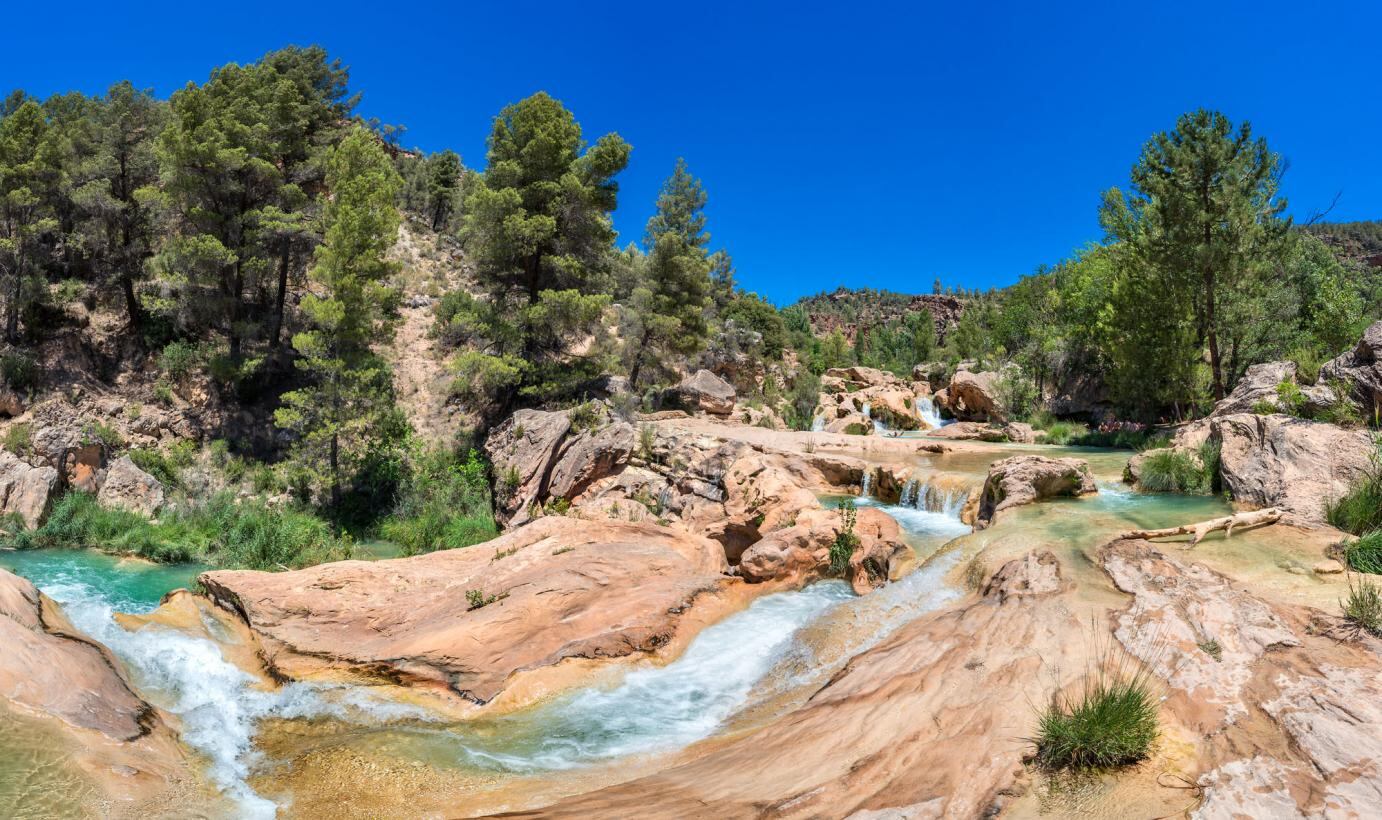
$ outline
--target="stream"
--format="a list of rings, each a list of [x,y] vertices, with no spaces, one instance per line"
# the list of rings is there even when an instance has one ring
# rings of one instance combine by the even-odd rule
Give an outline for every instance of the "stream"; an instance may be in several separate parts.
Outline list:
[[[265,725],[300,727],[286,733],[289,743],[365,749],[502,782],[673,754],[730,731],[752,728],[800,704],[853,656],[880,642],[897,627],[964,594],[943,581],[962,553],[944,546],[971,531],[958,519],[966,494],[921,483],[904,490],[901,504],[885,504],[865,495],[854,500],[894,516],[925,564],[899,581],[861,599],[841,581],[820,581],[800,591],[769,594],[697,634],[682,655],[667,665],[635,664],[617,679],[568,692],[512,714],[461,722],[445,720],[426,710],[376,698],[366,686],[293,683],[270,691],[223,658],[215,643],[154,624],[131,633],[114,622],[114,612],[142,613],[153,610],[168,590],[191,585],[200,566],[154,566],[87,551],[0,552],[0,565],[30,579],[64,608],[76,626],[111,648],[128,666],[135,685],[147,699],[179,718],[183,740],[204,758],[209,779],[249,817],[275,817],[283,798],[263,796],[250,785],[260,770],[284,766],[281,730],[274,733],[276,755],[270,756],[255,743]],[[1222,509],[1223,501],[1149,496],[1122,489],[1104,470],[1098,497],[1030,508],[1031,528],[1069,539],[1131,523],[1150,525],[1185,517],[1188,508]],[[1100,460],[1120,464],[1126,453]]]

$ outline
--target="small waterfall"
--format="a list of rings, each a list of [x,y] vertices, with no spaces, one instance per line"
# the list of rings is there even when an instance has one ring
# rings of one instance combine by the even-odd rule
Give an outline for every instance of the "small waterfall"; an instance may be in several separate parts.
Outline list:
[[[826,425],[826,420],[825,413],[821,412],[814,417],[811,428],[811,432],[823,432]]]
[[[902,506],[915,508],[917,506],[919,482],[915,479],[909,479],[904,485],[900,494],[899,503]]]
[[[941,418],[939,411],[935,404],[933,397],[929,396],[917,397],[917,407],[920,418],[931,429],[938,429],[951,423],[953,420],[946,420]]]
[[[861,413],[872,422],[875,434],[885,434],[891,431],[883,421],[876,419],[872,416],[871,401],[864,401]]]
[[[861,488],[860,497],[871,497],[872,477],[871,471],[865,469],[861,481]]]

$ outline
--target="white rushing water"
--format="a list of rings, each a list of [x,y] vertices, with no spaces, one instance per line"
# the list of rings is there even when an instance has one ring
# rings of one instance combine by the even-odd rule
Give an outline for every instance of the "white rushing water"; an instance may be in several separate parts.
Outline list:
[[[917,407],[920,418],[928,425],[929,429],[938,429],[953,422],[942,418],[931,396],[917,397]]]
[[[698,634],[681,657],[666,666],[646,666],[630,672],[613,689],[588,689],[560,698],[532,713],[494,721],[494,731],[459,740],[466,763],[518,773],[571,768],[597,761],[678,749],[710,736],[748,703],[757,686],[775,667],[789,661],[806,670],[817,666],[801,654],[810,651],[794,639],[799,629],[854,597],[846,583],[826,580],[800,591],[770,594]]]
[[[826,421],[825,413],[823,412],[818,414],[814,417],[811,429],[812,432],[824,432]]]
[[[248,818],[275,818],[277,806],[253,792],[246,782],[256,756],[251,743],[258,720],[268,717],[290,718],[327,716],[358,723],[428,717],[423,710],[373,699],[358,687],[294,683],[269,692],[254,688],[255,679],[224,659],[215,643],[152,624],[132,633],[117,624],[112,617],[117,605],[124,611],[139,608],[117,599],[113,601],[96,579],[73,573],[40,585],[43,592],[61,604],[74,625],[115,652],[129,668],[135,685],[149,701],[180,718],[182,739],[207,759],[210,780],[238,805],[237,816]]]

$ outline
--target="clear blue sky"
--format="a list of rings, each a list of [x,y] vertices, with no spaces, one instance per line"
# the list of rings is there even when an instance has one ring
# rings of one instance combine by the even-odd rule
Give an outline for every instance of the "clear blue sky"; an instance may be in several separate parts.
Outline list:
[[[970,288],[1002,285],[1099,237],[1095,210],[1101,189],[1123,183],[1142,143],[1186,110],[1205,105],[1251,122],[1290,163],[1284,187],[1297,216],[1323,208],[1342,190],[1331,220],[1382,219],[1381,3],[1135,3],[1057,4],[684,3],[291,3],[23,3],[6,11],[9,35],[0,56],[0,84],[41,95],[73,89],[96,93],[123,77],[164,95],[226,61],[249,61],[280,45],[320,43],[352,67],[352,86],[365,94],[359,112],[409,127],[403,142],[430,150],[451,147],[472,167],[481,167],[490,119],[503,105],[543,88],[573,109],[589,138],[617,130],[634,146],[616,220],[624,241],[640,238],[659,183],[681,155],[706,183],[713,240],[734,254],[742,283],[780,303],[842,284],[928,293],[935,277]]]

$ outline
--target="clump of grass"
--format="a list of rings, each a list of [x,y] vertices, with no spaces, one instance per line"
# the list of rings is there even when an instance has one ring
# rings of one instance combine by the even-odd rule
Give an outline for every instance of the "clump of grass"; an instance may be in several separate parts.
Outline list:
[[[1382,592],[1377,585],[1366,579],[1361,579],[1356,585],[1350,577],[1349,582],[1349,593],[1346,599],[1339,601],[1343,616],[1357,632],[1365,632],[1375,637],[1382,637]]]
[[[1124,651],[1113,651],[1116,644],[1110,643],[1094,667],[1086,670],[1080,683],[1078,694],[1068,695],[1057,693],[1040,717],[1037,737],[1032,741],[1036,747],[1035,759],[1043,767],[1054,770],[1105,770],[1135,763],[1147,757],[1159,733],[1157,705],[1149,672]]]
[[[1382,529],[1382,464],[1374,451],[1371,467],[1365,474],[1358,478],[1343,497],[1332,503],[1326,508],[1326,519],[1332,526],[1355,535],[1362,535]]]
[[[1222,660],[1222,648],[1217,639],[1209,638],[1198,643],[1198,647],[1217,662]]]
[[[1281,412],[1298,417],[1302,416],[1307,401],[1305,395],[1299,386],[1294,381],[1284,380],[1277,384],[1276,390],[1278,403]]]
[[[1202,494],[1208,492],[1210,488],[1204,468],[1189,452],[1168,449],[1150,453],[1143,462],[1138,481],[1140,488],[1151,492]]]
[[[507,593],[496,595],[484,595],[483,591],[479,589],[470,589],[465,592],[469,610],[474,610],[482,608],[507,597]]]
[[[157,449],[133,449],[128,454],[131,460],[137,467],[155,478],[166,487],[172,488],[180,486],[178,469],[170,459]]]
[[[30,424],[23,422],[12,423],[5,432],[2,443],[4,449],[17,455],[24,456],[28,455],[32,447]]]
[[[651,424],[645,424],[640,427],[639,434],[639,455],[645,462],[653,463],[653,456],[656,443],[656,430]]]
[[[1357,540],[1344,546],[1343,551],[1345,562],[1349,569],[1357,572],[1382,575],[1382,529],[1365,534]]]
[[[1084,426],[1072,422],[1054,421],[1045,428],[1045,442],[1054,445],[1067,445],[1078,436],[1087,430]]]
[[[838,509],[841,515],[841,528],[837,533],[829,549],[830,568],[833,573],[841,574],[848,569],[850,559],[860,542],[858,536],[854,531],[857,514],[855,503],[849,499],[842,501]]]

